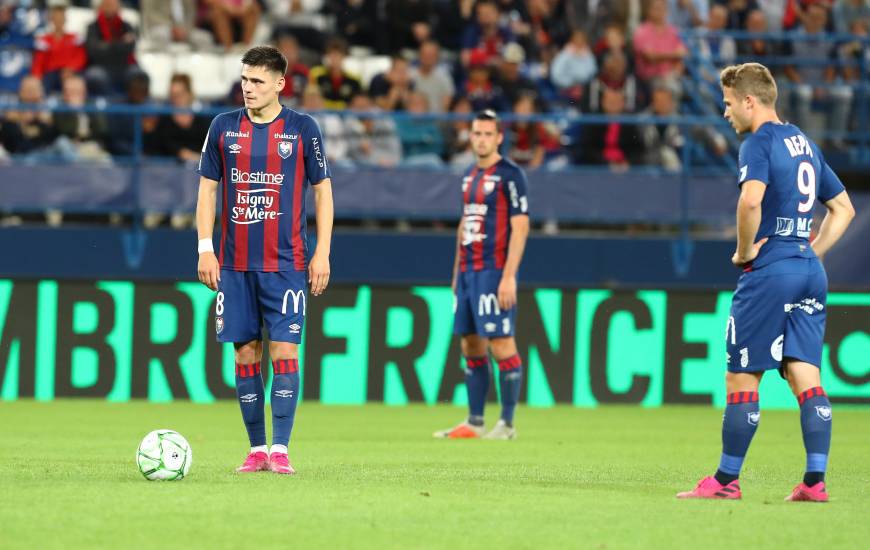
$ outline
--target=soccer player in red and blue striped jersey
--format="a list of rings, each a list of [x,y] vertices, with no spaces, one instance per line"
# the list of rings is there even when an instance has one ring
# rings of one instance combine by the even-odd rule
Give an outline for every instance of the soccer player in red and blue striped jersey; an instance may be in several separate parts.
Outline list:
[[[522,258],[529,229],[526,175],[516,164],[500,155],[497,149],[504,139],[500,123],[494,111],[482,111],[472,123],[471,142],[477,161],[462,178],[463,211],[458,231],[453,283],[456,303],[455,308],[454,333],[460,335],[462,351],[466,362],[466,385],[470,412],[467,420],[453,428],[435,433],[436,438],[466,438],[513,439],[516,435],[513,420],[522,382],[522,364],[514,339],[517,293],[517,274]],[[500,397],[502,406],[501,417],[492,430],[484,435],[484,405],[490,382],[488,351],[492,354],[498,365]]]
[[[306,309],[308,284],[314,297],[320,295],[328,285],[330,243],[333,220],[333,206],[330,173],[321,131],[313,117],[282,107],[278,99],[285,82],[287,60],[273,47],[254,47],[243,55],[241,76],[245,108],[219,115],[212,121],[197,170],[201,177],[197,208],[197,226],[199,238],[199,280],[218,293],[215,308],[217,341],[234,343],[237,393],[252,449],[238,472],[269,470],[285,474],[295,473],[287,454],[299,391],[298,351]],[[268,331],[273,371],[271,399],[273,436],[271,448],[266,446],[263,379],[260,370],[263,348],[261,328],[264,324]],[[310,257],[307,239],[305,198],[309,186],[313,186],[317,221],[317,246]],[[212,240],[218,183],[222,182],[221,234],[218,254],[214,253]]]

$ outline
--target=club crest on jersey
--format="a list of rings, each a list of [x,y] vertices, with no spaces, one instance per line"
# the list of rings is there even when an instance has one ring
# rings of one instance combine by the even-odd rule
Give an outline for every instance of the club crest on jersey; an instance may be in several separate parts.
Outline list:
[[[488,195],[492,193],[495,188],[496,182],[489,179],[488,179],[483,182],[483,187],[484,193]]]
[[[827,406],[815,406],[816,411],[818,416],[824,421],[830,421],[832,418],[832,414],[831,407]]]
[[[224,321],[222,317],[216,317],[215,322],[216,333],[219,334],[223,331],[224,327]]]
[[[281,158],[286,159],[292,154],[293,147],[292,146],[292,142],[284,141],[278,142],[278,153]]]

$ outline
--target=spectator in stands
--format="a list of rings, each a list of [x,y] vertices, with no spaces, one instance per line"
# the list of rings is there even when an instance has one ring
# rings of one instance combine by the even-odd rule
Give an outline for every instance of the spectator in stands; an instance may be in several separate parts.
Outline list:
[[[79,36],[65,31],[67,0],[48,0],[48,18],[50,22],[50,30],[37,35],[34,42],[34,51],[31,71],[34,76],[42,78],[45,89],[50,92],[61,90],[61,82],[65,76],[77,73],[83,70],[87,63],[86,51]]]
[[[538,110],[543,110],[545,106],[540,92],[537,85],[531,79],[524,75],[522,69],[525,58],[523,47],[516,43],[511,43],[505,47],[502,61],[499,65],[496,85],[502,90],[507,104],[512,105],[523,95],[533,96]]]
[[[870,25],[870,0],[836,0],[833,5],[833,11],[832,15],[835,32],[843,34],[852,32],[851,27],[853,23],[858,22],[866,25]]]
[[[111,115],[109,148],[112,155],[129,156],[134,154],[137,115],[125,115]],[[131,76],[126,83],[126,96],[124,102],[129,105],[145,106],[152,102],[149,93],[150,80],[146,73],[140,72]],[[156,116],[151,115],[142,117],[143,145],[147,145],[150,150],[154,131],[157,125],[158,120]]]
[[[288,61],[288,68],[285,78],[285,85],[280,94],[281,103],[293,107],[297,106],[301,103],[303,95],[308,85],[310,73],[310,68],[300,61],[300,51],[299,44],[295,36],[288,34],[280,34],[277,39],[275,46],[278,48]]]
[[[358,79],[344,71],[342,66],[347,50],[346,43],[340,38],[332,38],[327,43],[324,55],[324,65],[314,67],[310,74],[310,81],[319,88],[324,99],[324,104],[327,109],[342,109],[346,108],[351,99],[362,91],[362,87]]]
[[[718,36],[718,34],[725,30],[728,22],[728,12],[726,7],[715,3],[710,8],[703,35],[697,42],[699,56],[705,61],[708,66],[718,69],[732,63],[736,56],[736,44],[734,39],[729,36]],[[716,75],[706,75],[710,80],[718,83],[720,76]],[[762,13],[756,9],[754,13]]]
[[[582,164],[608,165],[613,171],[621,172],[627,170],[631,165],[639,162],[643,155],[643,146],[638,130],[634,125],[615,121],[602,125],[587,125],[583,126],[580,140],[575,144],[573,155],[575,163]],[[606,88],[602,92],[601,104],[604,113],[610,115],[621,115],[625,113],[625,97],[622,92]]]
[[[323,96],[315,85],[308,85],[303,93],[301,106],[302,111],[313,116],[321,127],[325,142],[329,145],[328,153],[329,161],[332,166],[342,166],[346,167],[352,162],[349,158],[349,144],[345,120],[339,115],[323,112],[325,110]]]
[[[476,159],[470,143],[470,132],[471,122],[470,118],[456,119],[449,123],[445,131],[447,146],[447,160],[452,167],[464,169],[471,165]],[[450,112],[455,115],[471,117],[473,112],[471,103],[466,97],[458,96],[454,100]]]
[[[662,122],[643,126],[641,132],[644,145],[646,162],[653,165],[661,166],[666,170],[676,172],[681,170],[683,149],[688,146],[687,135],[691,135],[693,139],[707,147],[713,155],[721,157],[728,151],[726,138],[710,127],[693,127],[691,130],[674,123]],[[676,83],[665,80],[654,81],[650,107],[645,111],[644,115],[659,117],[673,117],[679,115],[678,108],[680,88]]]
[[[713,0],[718,4],[725,6],[728,11],[728,21],[727,28],[731,30],[737,30],[745,28],[749,13],[759,8],[757,0]]]
[[[432,38],[432,30],[435,17],[434,2],[430,0],[385,0],[385,12],[387,16],[387,31],[384,35],[388,38],[387,51],[394,55],[404,50],[416,49],[424,42]]]
[[[170,44],[186,44],[197,50],[210,48],[213,44],[212,36],[209,32],[196,27],[197,12],[197,0],[140,0],[143,33],[143,37],[152,49],[164,49]]]
[[[414,84],[414,89],[425,96],[429,104],[429,112],[443,113],[448,109],[456,91],[452,76],[440,63],[440,46],[434,40],[429,40],[422,43],[419,50],[418,66],[412,72],[412,80]]]
[[[710,5],[708,0],[668,0],[669,23],[678,28],[683,29],[689,29],[703,26],[707,23]]]
[[[22,78],[30,73],[31,57],[31,49],[33,45],[33,36],[39,21],[39,15],[32,9],[27,9],[16,0],[0,0],[0,62],[0,94],[12,95],[18,93]]]
[[[265,6],[274,23],[278,30],[278,34],[292,34],[307,48],[318,52],[323,49],[328,22],[323,12],[326,2],[322,0],[260,0]],[[302,89],[298,92],[301,96]]]
[[[603,32],[593,49],[598,66],[602,66],[604,57],[612,53],[617,52],[623,55],[630,65],[633,59],[633,55],[628,45],[624,28],[615,23],[610,23],[605,27]],[[631,64],[628,68],[631,69]]]
[[[509,43],[515,40],[509,28],[500,24],[501,15],[498,4],[493,0],[479,0],[475,6],[475,19],[473,23],[468,25],[464,32],[462,44],[461,59],[463,66],[471,67],[473,53],[476,60],[481,61],[485,65],[495,63],[502,54],[503,48]]]
[[[248,47],[251,43],[262,13],[261,5],[258,0],[205,0],[208,7],[209,18],[212,26],[212,31],[218,44],[228,51],[237,43]],[[234,29],[240,29],[237,34]]]
[[[354,162],[368,166],[375,166],[385,168],[398,166],[402,158],[402,150],[401,143],[397,135],[395,125],[392,119],[377,115],[381,113],[366,94],[360,92],[353,96],[350,103],[350,110],[362,116],[356,116],[346,119],[349,139],[349,155]]]
[[[595,77],[597,70],[596,60],[588,44],[586,33],[579,30],[575,30],[568,41],[553,61],[551,69],[551,80],[558,90],[561,96],[576,104],[580,102],[583,97],[586,85]]]
[[[374,49],[378,41],[378,24],[377,17],[379,0],[329,0],[328,12],[335,15],[335,27],[337,35],[344,37],[350,44]]]
[[[403,157],[402,164],[410,166],[418,166],[436,168],[443,166],[444,144],[443,134],[436,121],[430,118],[415,119],[408,117],[403,117],[397,121],[397,129],[402,145]],[[416,92],[409,92],[406,98],[406,110],[409,115],[426,115],[428,111],[428,101],[424,95]]]
[[[121,18],[119,0],[101,0],[97,12],[96,21],[87,28],[86,46],[89,65],[86,74],[89,86],[97,95],[106,95],[123,90],[125,81],[134,72],[138,71],[134,55],[135,45],[135,36],[133,28]]]
[[[605,56],[600,73],[590,82],[586,101],[588,112],[597,113],[602,111],[601,101],[603,92],[608,89],[622,93],[624,100],[624,111],[631,113],[636,112],[640,105],[644,104],[642,91],[642,87],[635,77],[628,72],[628,61],[625,55],[620,51],[612,51]]]
[[[110,157],[104,148],[109,134],[108,122],[104,115],[97,113],[69,112],[59,112],[54,115],[55,126],[61,138],[69,141],[77,160],[86,160],[109,161]],[[66,77],[63,81],[62,100],[68,107],[84,107],[87,103],[87,89],[85,80],[79,76],[74,74]]]
[[[811,116],[812,104],[814,100],[826,102],[829,108],[826,124],[829,131],[839,133],[846,132],[853,94],[853,88],[836,80],[836,72],[829,64],[831,58],[836,55],[836,48],[824,36],[828,18],[828,7],[821,3],[814,3],[807,8],[802,27],[795,31],[797,39],[786,43],[786,54],[807,64],[799,65],[790,65],[785,68],[785,75],[793,85],[792,104],[798,125],[813,137],[821,130]],[[842,135],[835,135],[828,144],[840,148],[844,146]]]
[[[58,135],[51,112],[45,111],[26,110],[28,111],[7,111],[0,128],[0,141],[7,152],[14,154],[38,154],[46,151],[53,145]],[[18,96],[19,103],[26,105],[44,105],[45,101],[43,87],[41,81],[33,75],[27,75],[21,79]]]
[[[464,88],[464,93],[470,101],[474,111],[489,109],[501,112],[506,110],[503,91],[491,81],[490,68],[486,61],[486,55],[482,52],[476,50],[470,58],[469,73]]]
[[[209,120],[190,113],[177,112],[170,115],[160,116],[154,134],[154,154],[174,157],[183,162],[194,163],[199,161],[201,148],[204,137],[208,132],[209,126]],[[191,109],[194,105],[194,97],[190,75],[177,73],[171,76],[169,91],[169,102],[172,107],[179,109]]]
[[[400,111],[405,109],[407,97],[414,88],[409,62],[398,54],[392,58],[391,65],[388,71],[375,75],[369,85],[369,94],[380,109],[386,111]]]
[[[783,24],[784,14],[786,10],[786,5],[791,0],[757,0],[758,9],[763,13],[766,20],[767,26],[771,32],[780,32],[783,28]],[[746,16],[747,20],[744,26],[748,25],[748,20],[751,15],[751,12],[756,10],[751,10]]]
[[[558,130],[551,123],[527,121],[514,121],[509,124],[508,133],[510,148],[507,156],[516,163],[530,169],[535,169],[543,165],[547,159],[558,154],[560,147],[560,138]],[[518,98],[513,107],[513,113],[518,116],[527,116],[535,114],[535,96],[525,95]]]
[[[858,86],[861,79],[861,57],[870,55],[862,40],[866,40],[870,32],[870,19],[866,18],[857,18],[851,22],[847,29],[849,33],[856,38],[839,45],[837,49],[837,53],[839,60],[845,64],[840,70],[842,79],[854,86]]]
[[[509,13],[512,21],[511,31],[515,38],[524,48],[530,59],[549,64],[557,52],[557,46],[567,40],[571,33],[564,15],[564,10],[559,3],[548,0],[527,0],[523,3],[510,1],[502,3],[502,13]]]
[[[778,42],[761,38],[755,38],[751,39],[745,39],[737,41],[737,52],[738,56],[753,57],[763,64],[764,60],[759,58],[771,56],[778,56],[781,49]],[[745,32],[754,33],[765,33],[769,31],[768,23],[768,19],[764,12],[760,10],[754,10],[747,15]],[[777,72],[775,67],[772,69]]]
[[[636,74],[641,80],[649,81],[655,78],[679,78],[683,72],[683,60],[687,54],[687,50],[678,33],[677,28],[667,22],[667,7],[666,0],[649,0],[646,20],[635,31],[633,39],[633,45],[636,55]]]

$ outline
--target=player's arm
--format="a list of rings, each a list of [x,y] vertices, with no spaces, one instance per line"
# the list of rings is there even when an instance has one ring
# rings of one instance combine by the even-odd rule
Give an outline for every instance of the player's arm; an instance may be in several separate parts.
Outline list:
[[[309,265],[309,281],[312,294],[317,297],[326,290],[329,281],[330,271],[330,264],[329,260],[334,214],[333,198],[330,178],[326,178],[313,186],[315,205],[317,244]]]
[[[528,215],[520,214],[510,217],[511,235],[509,240],[507,257],[498,289],[498,298],[500,307],[504,310],[511,309],[517,302],[517,286],[516,277],[523,255],[529,231],[530,224]]]
[[[196,221],[199,244],[198,277],[200,281],[212,290],[217,290],[217,285],[220,278],[220,269],[218,261],[213,251],[212,239],[216,210],[216,193],[218,182],[201,175],[199,187],[196,210]]]
[[[824,203],[828,213],[823,220],[816,238],[812,241],[811,245],[817,256],[821,259],[834,245],[841,237],[855,216],[855,211],[847,192],[844,190],[831,199]]]
[[[452,274],[452,278],[451,287],[455,294],[459,268],[461,247],[464,222],[464,216],[461,216],[459,222],[457,229],[457,233],[454,262]]]
[[[756,258],[761,247],[767,240],[766,238],[754,243],[761,221],[761,205],[766,188],[765,184],[758,180],[749,180],[742,183],[741,192],[737,206],[737,247],[732,259],[733,264],[740,267]]]

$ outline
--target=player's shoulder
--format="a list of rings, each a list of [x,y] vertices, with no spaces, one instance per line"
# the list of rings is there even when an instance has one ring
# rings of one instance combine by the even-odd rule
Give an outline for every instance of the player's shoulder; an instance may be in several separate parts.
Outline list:
[[[518,174],[525,176],[525,173],[521,167],[517,163],[507,157],[503,157],[499,162],[498,170],[504,172],[504,173],[513,175]]]
[[[291,125],[306,131],[310,129],[315,129],[319,128],[319,124],[315,118],[312,115],[289,108],[285,107],[285,115]]]
[[[239,109],[220,113],[213,118],[211,124],[212,128],[219,129],[226,127],[230,127],[238,124],[239,121],[243,114],[244,109]]]

